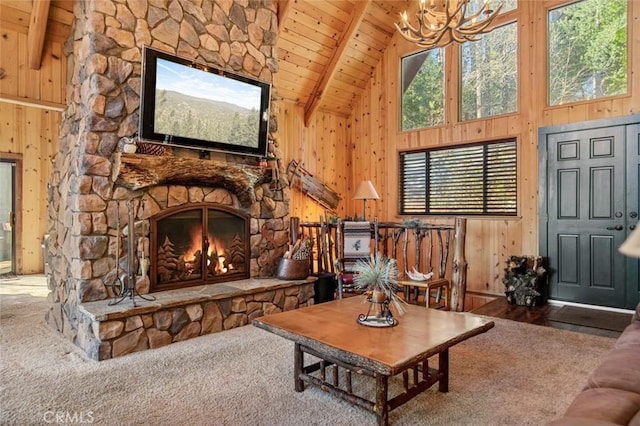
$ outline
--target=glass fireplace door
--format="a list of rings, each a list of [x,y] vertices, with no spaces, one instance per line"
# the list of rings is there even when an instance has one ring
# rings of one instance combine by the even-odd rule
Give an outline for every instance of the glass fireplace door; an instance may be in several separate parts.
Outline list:
[[[224,206],[216,205],[212,208],[211,203],[195,205],[165,211],[151,220],[151,245],[152,249],[150,274],[151,282],[151,291],[155,291],[249,278],[250,273],[249,218],[237,210]]]
[[[245,262],[247,254],[245,251],[245,226],[244,221],[240,220],[235,216],[221,210],[208,209],[207,216],[209,267],[207,271],[209,277],[225,274],[245,273],[247,268]]]

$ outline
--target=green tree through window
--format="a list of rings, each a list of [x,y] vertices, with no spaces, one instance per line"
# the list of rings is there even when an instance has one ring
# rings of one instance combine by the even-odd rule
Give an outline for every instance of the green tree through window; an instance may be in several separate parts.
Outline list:
[[[490,33],[482,35],[482,40],[464,43],[461,48],[461,120],[468,120],[510,113],[517,111],[517,96],[518,92],[517,29],[516,22],[494,29]]]
[[[502,14],[515,9],[517,6],[517,0],[471,0],[467,8],[467,16],[468,16],[476,12],[487,2],[490,10],[495,10],[502,3],[502,8],[499,14]]]
[[[444,102],[444,55],[443,50],[438,48],[422,52],[402,58],[401,64],[402,80],[402,130],[410,130],[444,124],[445,119]]]
[[[551,10],[548,15],[548,84],[549,105],[559,105],[565,103],[623,94],[627,92],[627,0],[584,0]]]

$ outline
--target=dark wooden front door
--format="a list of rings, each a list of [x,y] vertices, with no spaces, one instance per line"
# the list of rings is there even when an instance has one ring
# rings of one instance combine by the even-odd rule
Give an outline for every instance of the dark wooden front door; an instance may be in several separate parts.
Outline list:
[[[618,249],[637,222],[638,204],[638,135],[635,136],[635,156],[631,155],[634,146],[631,128],[638,127],[619,120],[541,129],[540,148],[544,157],[541,163],[541,254],[548,258],[550,273],[550,297],[554,299],[597,305],[632,309],[638,302],[638,262],[619,254]]]

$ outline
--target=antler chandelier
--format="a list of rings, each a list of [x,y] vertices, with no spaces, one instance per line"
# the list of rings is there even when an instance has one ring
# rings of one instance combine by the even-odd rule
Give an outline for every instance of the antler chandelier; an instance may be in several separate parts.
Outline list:
[[[471,0],[419,0],[419,9],[416,13],[418,24],[417,28],[409,24],[406,10],[401,15],[401,22],[394,24],[402,36],[407,40],[425,48],[443,47],[455,41],[460,43],[479,40],[478,35],[487,32],[486,29],[499,13],[503,5],[502,3],[494,10],[490,9],[486,0],[483,5],[478,11],[467,17],[466,15],[467,7]]]

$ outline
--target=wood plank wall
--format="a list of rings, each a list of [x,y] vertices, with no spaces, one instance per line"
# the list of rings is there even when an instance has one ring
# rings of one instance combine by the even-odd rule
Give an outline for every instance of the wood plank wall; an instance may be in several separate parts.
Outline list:
[[[16,224],[17,245],[16,262],[16,272],[20,274],[42,273],[44,269],[41,247],[42,238],[47,229],[47,186],[53,157],[57,151],[60,122],[65,97],[67,76],[67,62],[63,52],[63,44],[59,41],[50,41],[45,42],[41,68],[37,70],[29,69],[28,62],[26,33],[14,31],[3,25],[0,43],[0,62],[5,73],[0,83],[0,158],[16,160],[20,167],[18,179],[21,183],[21,192],[15,195],[22,207],[17,211]]]
[[[44,106],[50,103],[64,106],[66,89],[67,73],[67,62],[63,52],[63,43],[46,39],[43,49],[41,68],[36,70],[30,68],[28,64],[27,39],[27,34],[14,31],[3,27],[0,43],[0,59],[4,73],[4,78],[0,79],[0,94],[4,98],[14,98],[28,100],[32,102],[40,101]]]
[[[486,119],[463,122],[457,122],[457,100],[458,46],[446,48],[446,86],[448,115],[445,126],[402,133],[398,131],[399,101],[399,58],[415,51],[415,47],[396,36],[385,53],[382,62],[376,67],[368,86],[345,125],[348,130],[346,136],[327,125],[331,123],[327,112],[318,112],[307,130],[302,127],[301,112],[292,104],[287,104],[288,114],[280,114],[279,127],[286,130],[280,134],[287,158],[303,155],[309,156],[309,170],[337,183],[336,188],[345,198],[341,203],[340,212],[350,216],[361,211],[362,206],[349,199],[360,179],[372,179],[383,200],[368,203],[369,215],[385,220],[403,220],[398,214],[398,152],[415,148],[443,146],[513,137],[517,137],[519,161],[518,189],[519,195],[519,217],[469,218],[467,232],[468,290],[479,294],[496,295],[503,294],[502,274],[507,256],[514,254],[538,254],[538,130],[542,127],[640,113],[640,1],[630,1],[628,27],[629,53],[629,95],[554,107],[546,107],[546,18],[548,9],[567,1],[520,1],[518,9],[500,18],[499,24],[518,20],[519,54],[519,105],[517,113]],[[314,201],[296,195],[293,190],[292,213],[304,216]],[[347,149],[342,151],[339,139],[344,137]],[[347,170],[342,169],[342,164],[349,164]]]
[[[21,192],[15,195],[20,198],[21,208],[17,210],[16,225],[17,246],[16,261],[16,272],[22,274],[43,273],[44,267],[41,252],[41,241],[47,229],[47,186],[53,157],[56,153],[61,113],[39,108],[0,102],[0,118],[2,126],[0,133],[0,157],[19,161],[20,170],[16,170],[21,180]]]
[[[444,126],[427,130],[402,133],[397,132],[399,57],[412,52],[412,47],[396,36],[373,74],[369,85],[349,118],[324,111],[317,111],[308,127],[303,124],[303,105],[284,99],[280,101],[278,139],[285,167],[292,159],[304,161],[304,167],[344,197],[335,213],[341,217],[361,214],[362,202],[350,199],[360,179],[371,179],[383,199],[367,203],[369,217],[376,216],[382,220],[402,220],[397,214],[397,152],[405,149],[473,142],[511,136],[518,137],[520,166],[519,185],[520,218],[514,219],[495,218],[469,220],[467,234],[467,257],[469,262],[468,289],[479,293],[502,294],[501,274],[505,257],[513,253],[538,253],[537,211],[537,132],[539,127],[631,114],[640,112],[640,86],[638,74],[640,61],[640,1],[630,1],[629,26],[629,96],[557,107],[545,107],[545,89],[540,82],[544,81],[546,62],[544,35],[547,9],[563,2],[554,1],[520,1],[520,8],[505,18],[518,20],[520,52],[520,96],[518,113],[490,119],[461,123],[451,120]],[[4,25],[0,42],[0,61],[6,77],[0,80],[0,156],[22,156],[24,161],[23,182],[24,216],[28,223],[21,235],[18,273],[42,272],[40,241],[46,229],[46,189],[51,157],[56,151],[61,113],[57,109],[64,106],[67,73],[62,41],[46,40],[41,70],[30,70],[27,65],[26,32]],[[291,214],[306,220],[317,220],[326,210],[309,198],[291,189]],[[449,48],[446,53],[449,60],[447,87],[449,115],[455,118],[457,48]],[[11,102],[13,98],[23,99],[52,109],[35,108]]]
[[[353,169],[348,151],[347,139],[349,132],[346,118],[335,114],[319,111],[314,115],[313,120],[308,127],[304,127],[304,105],[282,99],[279,100],[277,141],[283,156],[283,162],[285,169],[290,161],[302,162],[302,167],[330,188],[335,191],[343,197],[335,211],[330,211],[301,193],[297,188],[291,188],[290,214],[298,217],[303,221],[319,221],[320,217],[325,215],[335,215],[343,217],[347,214],[347,206],[353,201],[344,198],[344,194],[352,193],[350,176]]]

